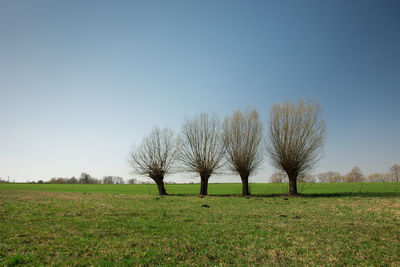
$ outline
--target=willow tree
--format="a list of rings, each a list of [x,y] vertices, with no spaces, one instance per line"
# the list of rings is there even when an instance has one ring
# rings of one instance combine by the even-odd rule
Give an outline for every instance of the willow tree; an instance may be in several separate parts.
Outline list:
[[[292,103],[288,101],[282,104],[275,104],[271,109],[270,115],[269,136],[266,148],[273,165],[278,169],[287,173],[289,181],[289,195],[297,195],[297,181],[298,175],[306,172],[312,169],[316,163],[320,158],[323,144],[326,136],[325,122],[320,118],[321,114],[321,109],[319,104],[312,100],[305,102],[300,99],[297,103]]]
[[[221,137],[221,129],[219,120],[217,116],[213,114],[201,113],[190,120],[186,120],[182,128],[181,137],[180,160],[186,171],[199,173],[201,181],[200,195],[207,195],[208,189],[208,181],[211,175],[223,166],[224,150],[224,146]]]
[[[232,117],[227,117],[223,124],[223,138],[226,151],[226,157],[231,171],[240,175],[242,182],[242,195],[250,195],[249,187],[248,184],[249,176],[252,175],[261,164],[263,159],[261,144],[263,133],[263,125],[259,117],[258,111],[254,109],[250,110],[248,109],[243,112],[238,110],[234,113]]]
[[[158,128],[154,128],[148,136],[144,137],[140,145],[131,152],[128,160],[133,172],[138,174],[147,176],[154,180],[157,185],[159,194],[162,195],[167,195],[164,185],[164,176],[172,171],[171,170],[177,158],[178,154],[178,142],[172,130],[166,128],[161,130]]]

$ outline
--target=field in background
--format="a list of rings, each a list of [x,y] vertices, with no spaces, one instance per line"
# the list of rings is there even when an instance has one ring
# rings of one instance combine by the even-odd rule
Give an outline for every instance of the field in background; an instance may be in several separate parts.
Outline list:
[[[158,194],[156,185],[113,185],[91,184],[22,184],[4,183],[0,185],[0,190],[29,190],[61,192],[111,193],[118,194]],[[400,194],[400,183],[309,183],[305,184],[299,184],[298,188],[300,193],[307,194],[346,194],[350,195],[389,194]],[[288,191],[288,184],[263,184],[250,184],[251,193],[257,195],[275,195],[286,194]],[[209,184],[209,194],[216,195],[239,195],[241,192],[241,184]],[[200,188],[200,184],[173,184],[166,185],[166,189],[169,194],[191,194],[195,195],[199,193]]]

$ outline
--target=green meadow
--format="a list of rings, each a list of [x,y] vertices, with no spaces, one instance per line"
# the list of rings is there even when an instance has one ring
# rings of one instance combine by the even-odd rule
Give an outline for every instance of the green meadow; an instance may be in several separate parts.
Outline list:
[[[167,185],[166,190],[172,195],[159,197],[155,185],[69,185],[47,184],[0,184],[0,266],[28,265],[33,266],[45,266],[52,265],[67,266],[74,265],[79,266],[184,265],[236,266],[251,265],[281,265],[285,266],[320,265],[400,266],[400,183],[343,183],[339,184],[300,184],[299,188],[304,195],[299,197],[286,197],[287,184],[251,184],[252,197],[240,197],[241,184],[209,184],[209,197],[198,197],[199,185]]]
[[[147,184],[131,185],[115,185],[93,184],[50,184],[0,183],[0,190],[26,190],[58,192],[100,193],[129,194],[158,194],[156,185]],[[390,194],[400,194],[400,183],[308,183],[300,184],[298,186],[299,192],[303,194],[329,194],[362,195],[381,194],[385,195]],[[280,195],[288,193],[288,185],[284,183],[258,183],[254,184],[250,184],[251,193],[255,195]],[[227,184],[209,183],[209,194],[214,195],[241,195],[241,183],[235,183]],[[195,195],[199,193],[200,188],[200,184],[166,184],[167,193],[180,195],[183,194]]]

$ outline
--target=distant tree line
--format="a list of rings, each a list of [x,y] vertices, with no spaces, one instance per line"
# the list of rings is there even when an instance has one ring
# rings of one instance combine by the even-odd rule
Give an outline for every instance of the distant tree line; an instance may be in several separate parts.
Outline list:
[[[36,183],[41,184],[45,183],[56,184],[154,184],[154,182],[148,181],[144,181],[138,180],[134,178],[129,179],[125,182],[122,177],[116,176],[105,176],[101,179],[94,178],[90,176],[90,175],[86,173],[82,173],[80,177],[78,178],[75,177],[67,178],[60,177],[56,178],[52,178],[48,181],[38,180],[40,181],[35,182],[33,181],[29,183]],[[0,183],[8,183],[8,181],[1,180],[1,177],[0,179]],[[176,184],[173,182],[165,182],[168,184]]]
[[[298,182],[311,183],[315,182],[326,183],[334,183],[357,182],[400,182],[400,165],[394,164],[387,173],[375,173],[365,176],[361,170],[358,166],[354,167],[348,174],[342,175],[338,172],[334,171],[330,171],[317,174],[303,174],[298,177]],[[270,178],[270,182],[275,183],[288,183],[288,178],[285,172],[275,172]]]
[[[362,173],[361,169],[357,166],[352,169],[348,174],[342,175],[340,173],[332,171],[327,172],[318,174],[318,181],[323,183],[336,182],[400,182],[400,165],[394,164],[387,173],[376,173],[366,176]]]
[[[364,177],[364,175],[358,166],[354,167],[349,173],[342,175],[338,172],[334,171],[330,171],[316,174],[300,174],[297,181],[301,183],[335,183],[358,182],[400,182],[400,165],[394,164],[387,173],[374,173]],[[101,179],[92,178],[88,173],[82,173],[79,178],[72,177],[70,178],[52,178],[46,182],[42,180],[35,182],[39,184],[45,183],[60,184],[125,184],[124,178],[117,176],[105,176]],[[269,180],[272,183],[288,183],[288,175],[284,172],[280,171],[272,174]],[[128,184],[152,184],[155,182],[146,181],[142,181],[132,178],[125,183]],[[9,181],[0,178],[0,183],[9,183]],[[170,180],[169,182],[163,182],[166,184],[177,184]],[[194,184],[194,182],[190,182],[189,184]]]
[[[48,182],[48,183],[55,184],[124,184],[124,181],[122,177],[116,176],[106,176],[101,179],[98,179],[93,177],[87,173],[83,172],[82,172],[80,176],[81,177],[75,178],[77,177],[65,178],[60,177],[58,178],[51,178]],[[136,179],[132,179],[127,182],[130,183],[136,183]]]

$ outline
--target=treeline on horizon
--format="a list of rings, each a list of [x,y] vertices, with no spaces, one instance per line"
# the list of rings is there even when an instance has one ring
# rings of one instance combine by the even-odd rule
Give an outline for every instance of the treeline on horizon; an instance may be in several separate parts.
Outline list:
[[[298,181],[304,183],[313,183],[317,182],[322,183],[331,183],[370,182],[400,182],[400,165],[394,164],[387,173],[375,173],[365,176],[361,170],[358,166],[354,167],[348,174],[342,175],[338,172],[334,171],[330,171],[316,174],[302,174],[298,176]],[[287,175],[283,172],[276,172],[271,176],[269,181],[272,183],[287,183],[288,179]]]
[[[387,173],[375,173],[365,176],[357,165],[348,173],[342,176],[339,172],[333,171],[324,172],[316,174],[303,174],[298,176],[298,182],[303,183],[334,183],[367,182],[399,182],[400,170],[400,165],[394,164]],[[83,172],[79,178],[73,177],[69,178],[59,177],[54,177],[47,181],[42,180],[34,181],[29,181],[26,183],[36,183],[41,184],[45,183],[50,184],[154,184],[154,181],[144,181],[133,178],[126,180],[118,176],[105,176],[100,179],[93,177],[87,173]],[[266,183],[288,183],[288,178],[285,172],[274,172]],[[0,178],[0,183],[9,183],[9,181]],[[165,184],[182,184],[173,181],[169,181]],[[187,184],[194,184],[194,182],[188,182]]]

